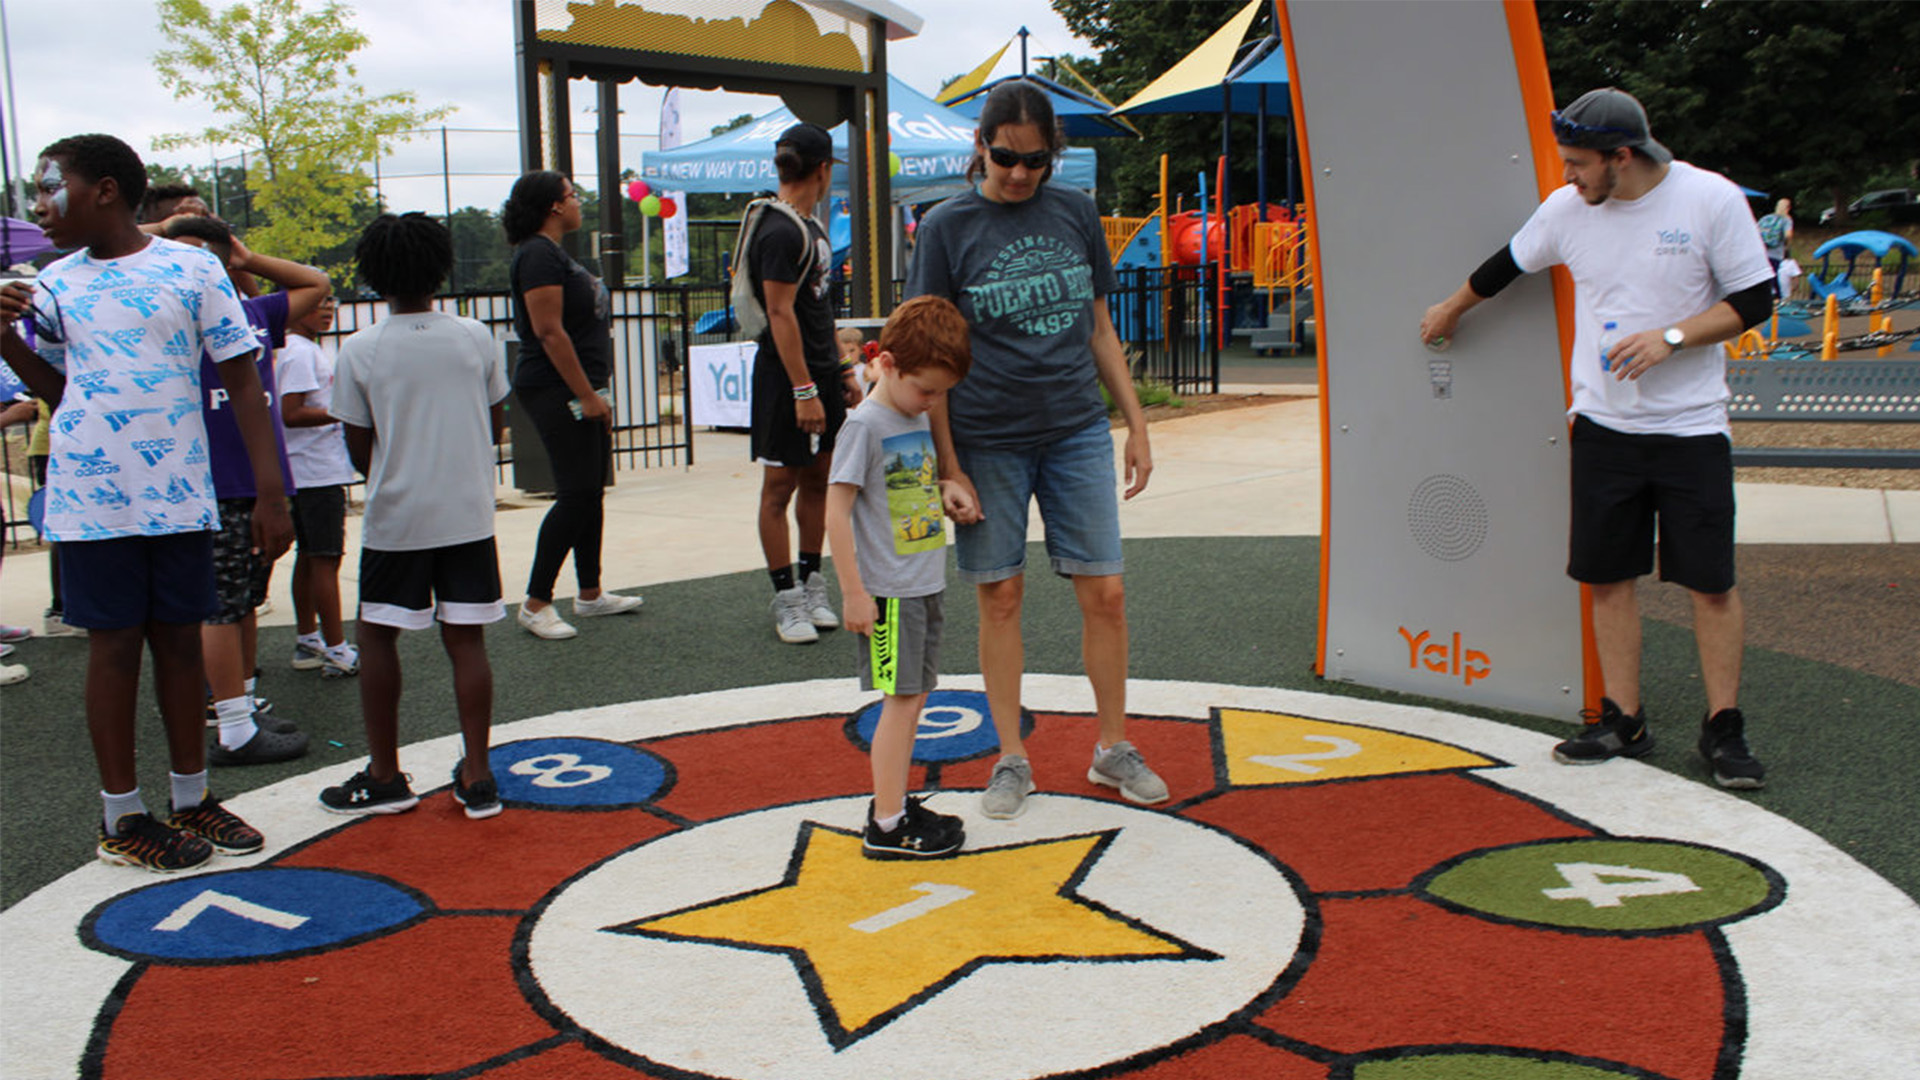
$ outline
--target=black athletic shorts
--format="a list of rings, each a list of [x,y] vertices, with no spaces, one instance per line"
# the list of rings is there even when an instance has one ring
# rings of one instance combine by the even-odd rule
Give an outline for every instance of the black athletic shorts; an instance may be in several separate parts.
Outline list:
[[[501,620],[505,615],[495,539],[491,537],[439,548],[402,551],[384,551],[363,547],[360,560],[359,615],[361,621],[404,629],[428,629],[435,620],[452,625],[483,625]]]
[[[1572,500],[1568,575],[1589,585],[1626,581],[1652,572],[1657,532],[1660,578],[1699,593],[1722,594],[1734,587],[1734,492],[1729,439],[1720,434],[1696,436],[1638,435],[1614,431],[1579,415],[1572,427]]]
[[[338,558],[344,554],[344,524],[347,501],[345,485],[325,485],[298,489],[291,500],[291,515],[298,555],[319,558]]]
[[[791,382],[776,355],[764,347],[754,363],[751,414],[750,456],[762,465],[799,468],[812,465],[817,454],[830,454],[846,414],[845,389],[837,369],[809,368],[825,411],[825,431],[817,438],[799,428]]]

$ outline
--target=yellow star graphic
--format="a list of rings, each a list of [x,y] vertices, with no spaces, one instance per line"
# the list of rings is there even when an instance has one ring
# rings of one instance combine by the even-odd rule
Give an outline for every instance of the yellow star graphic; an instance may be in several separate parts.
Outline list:
[[[802,825],[786,881],[770,888],[612,927],[609,931],[787,953],[796,964],[833,1045],[844,1047],[884,1025],[985,963],[1213,959],[1217,956],[1076,895],[1075,888],[1118,830],[963,853],[953,858],[921,863],[872,861],[863,857],[859,835],[809,822]]]

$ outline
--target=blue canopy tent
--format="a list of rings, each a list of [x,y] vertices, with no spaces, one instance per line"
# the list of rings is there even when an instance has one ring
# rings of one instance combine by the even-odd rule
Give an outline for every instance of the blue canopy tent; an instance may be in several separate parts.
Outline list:
[[[1110,104],[1040,75],[1029,74],[1006,76],[983,85],[951,101],[947,107],[976,121],[987,97],[994,88],[1008,81],[1023,80],[1036,86],[1046,94],[1053,108],[1056,119],[1069,137],[1101,137],[1130,135],[1139,136],[1121,119],[1112,115]]]
[[[896,205],[934,201],[968,189],[965,172],[973,150],[974,124],[971,119],[932,101],[894,77],[889,77],[889,150],[901,158],[901,170],[892,177],[892,199]],[[652,185],[699,193],[734,193],[773,190],[779,185],[772,161],[775,139],[796,120],[784,106],[727,133],[671,150],[646,153],[639,174]],[[1089,191],[1095,187],[1095,156],[1089,148],[1070,148],[1062,157],[1054,175],[1063,182]],[[831,129],[836,152],[844,156],[848,134],[844,123]],[[836,191],[844,191],[842,172],[836,172]]]

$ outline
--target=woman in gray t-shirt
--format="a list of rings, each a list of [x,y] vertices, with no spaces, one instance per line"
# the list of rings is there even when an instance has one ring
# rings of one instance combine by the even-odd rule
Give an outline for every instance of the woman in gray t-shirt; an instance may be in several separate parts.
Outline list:
[[[920,224],[906,293],[947,296],[969,320],[972,372],[930,416],[943,478],[974,492],[979,510],[951,503],[960,577],[976,586],[980,613],[980,664],[1002,753],[981,800],[987,817],[1013,818],[1035,788],[1020,731],[1020,685],[1024,659],[1021,620],[1028,507],[1037,496],[1053,570],[1072,579],[1082,616],[1083,651],[1101,728],[1087,777],[1139,803],[1163,802],[1168,789],[1125,738],[1128,642],[1111,432],[1100,387],[1117,402],[1128,427],[1124,457],[1128,498],[1145,488],[1152,466],[1146,425],[1104,297],[1116,284],[1098,213],[1088,195],[1047,182],[1063,142],[1046,95],[1028,82],[1005,82],[989,95],[980,115],[970,174],[980,185],[935,207]]]

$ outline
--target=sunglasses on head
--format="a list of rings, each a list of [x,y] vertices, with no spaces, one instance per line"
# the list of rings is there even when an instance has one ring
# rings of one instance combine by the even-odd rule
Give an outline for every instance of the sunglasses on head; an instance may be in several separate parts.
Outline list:
[[[1613,148],[1619,146],[1618,137],[1636,137],[1639,132],[1608,126],[1587,125],[1566,118],[1559,110],[1551,112],[1551,123],[1556,140],[1565,145],[1574,146],[1584,146],[1588,143],[1596,141],[1611,143]],[[1612,148],[1596,146],[1588,148]]]
[[[1053,152],[1049,150],[1041,150],[1028,153],[1020,153],[1004,147],[990,146],[988,150],[989,157],[995,165],[1004,168],[1012,168],[1017,164],[1025,166],[1028,170],[1037,171],[1047,168],[1053,160]]]

